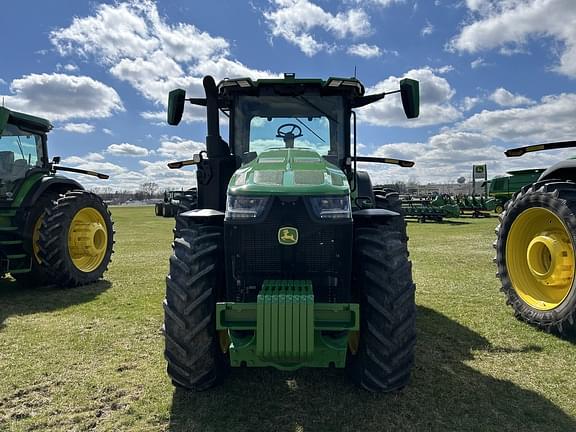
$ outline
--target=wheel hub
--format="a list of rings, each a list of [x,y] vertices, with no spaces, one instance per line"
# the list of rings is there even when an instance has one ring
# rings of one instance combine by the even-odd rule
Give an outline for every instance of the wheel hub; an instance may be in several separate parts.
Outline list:
[[[89,223],[76,223],[70,234],[70,239],[71,243],[70,248],[72,254],[78,256],[82,255],[97,256],[106,248],[106,233],[104,228],[100,223],[94,222]]]
[[[90,272],[96,270],[103,261],[106,255],[108,247],[108,237],[106,223],[103,217],[96,209],[88,207],[79,210],[72,220],[70,226],[68,233],[68,251],[73,262],[77,269],[84,272]]]
[[[548,209],[541,207],[533,207],[525,210],[517,216],[510,229],[506,243],[506,265],[513,288],[521,299],[532,308],[545,311],[555,309],[561,304],[571,291],[574,279],[576,266],[574,250],[572,243],[571,234],[557,214]]]
[[[567,239],[559,233],[544,233],[541,235],[534,237],[527,247],[527,261],[529,269],[533,276],[542,283],[549,286],[554,286],[566,284],[571,278],[574,270],[572,261],[569,257],[570,253],[570,245]]]

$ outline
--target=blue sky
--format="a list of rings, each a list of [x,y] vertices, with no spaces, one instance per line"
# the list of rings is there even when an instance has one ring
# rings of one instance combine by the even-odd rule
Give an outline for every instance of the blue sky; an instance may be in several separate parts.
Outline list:
[[[0,94],[8,108],[37,114],[52,120],[55,127],[49,138],[51,154],[62,156],[66,165],[100,170],[113,176],[108,183],[83,177],[88,187],[105,186],[131,190],[150,180],[170,188],[190,187],[195,181],[193,170],[169,171],[165,162],[185,158],[202,149],[205,133],[202,110],[188,109],[182,126],[172,128],[165,123],[166,92],[176,87],[186,88],[190,96],[201,96],[201,77],[209,73],[217,78],[247,76],[258,78],[294,72],[300,77],[352,76],[355,70],[370,92],[396,89],[398,80],[406,75],[421,80],[421,118],[413,121],[404,120],[398,97],[393,96],[358,111],[361,154],[415,159],[415,169],[367,166],[377,183],[411,179],[421,182],[453,182],[460,176],[470,177],[472,163],[487,163],[490,177],[512,169],[544,167],[573,152],[552,151],[507,161],[502,152],[512,146],[576,138],[576,2],[572,0],[318,0],[186,1],[182,0],[85,2],[68,0],[37,1],[23,0],[6,4],[0,20],[5,40],[0,78]]]

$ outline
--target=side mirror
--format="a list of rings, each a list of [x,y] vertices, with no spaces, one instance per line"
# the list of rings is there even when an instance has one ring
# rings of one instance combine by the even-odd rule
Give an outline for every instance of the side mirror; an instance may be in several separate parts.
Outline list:
[[[403,108],[407,118],[410,119],[419,117],[419,107],[420,103],[419,86],[419,82],[416,80],[405,78],[400,81],[400,89]]]
[[[61,158],[60,156],[54,156],[52,160],[52,164],[56,165],[60,164]]]
[[[168,100],[167,121],[169,125],[178,125],[180,122],[183,114],[184,108],[186,91],[182,89],[175,89],[170,92]]]

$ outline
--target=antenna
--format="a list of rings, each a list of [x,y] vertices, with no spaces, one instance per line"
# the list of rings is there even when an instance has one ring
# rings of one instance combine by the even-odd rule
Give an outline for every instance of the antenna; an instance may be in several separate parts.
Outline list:
[[[357,69],[355,64],[354,69],[354,73],[353,77],[356,78],[357,76]]]

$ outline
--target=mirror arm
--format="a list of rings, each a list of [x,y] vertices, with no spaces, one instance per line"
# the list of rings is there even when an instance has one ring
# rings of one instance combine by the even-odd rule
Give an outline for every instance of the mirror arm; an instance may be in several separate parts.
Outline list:
[[[94,176],[100,179],[109,179],[109,175],[104,174],[92,171],[75,168],[59,166],[52,166],[52,170],[55,171],[62,171],[75,173],[89,175]]]
[[[389,164],[393,164],[398,165],[402,167],[413,167],[415,163],[412,161],[396,159],[388,158],[373,157],[363,156],[358,156],[354,157],[355,162],[383,163]]]
[[[381,93],[358,97],[354,98],[351,103],[352,108],[355,108],[362,107],[369,104],[373,103],[382,99],[389,93],[385,92]]]
[[[188,101],[188,102],[193,105],[202,106],[206,106],[206,98],[189,98],[184,100]]]
[[[205,159],[202,154],[207,152],[204,151],[202,152],[194,155],[192,159],[180,161],[172,162],[168,163],[168,167],[171,169],[179,169],[185,166],[197,165],[198,164],[204,159]]]

